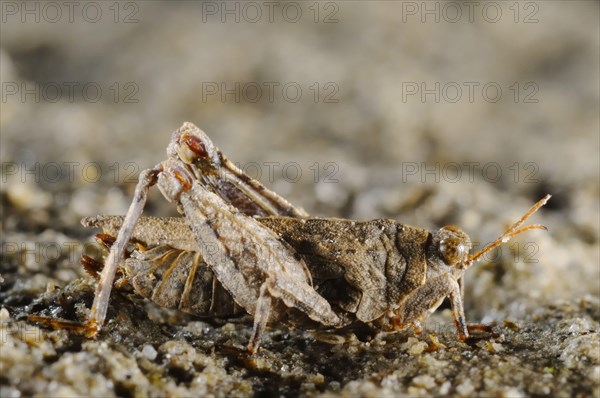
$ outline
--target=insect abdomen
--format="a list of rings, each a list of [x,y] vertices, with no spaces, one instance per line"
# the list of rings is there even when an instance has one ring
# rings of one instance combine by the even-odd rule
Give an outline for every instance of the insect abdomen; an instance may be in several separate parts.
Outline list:
[[[233,317],[245,313],[242,308],[237,305],[231,296],[223,287],[198,252],[180,250],[162,245],[146,251],[136,253],[125,262],[126,269],[131,278],[131,283],[136,292],[162,307],[177,309],[198,316],[224,318]]]

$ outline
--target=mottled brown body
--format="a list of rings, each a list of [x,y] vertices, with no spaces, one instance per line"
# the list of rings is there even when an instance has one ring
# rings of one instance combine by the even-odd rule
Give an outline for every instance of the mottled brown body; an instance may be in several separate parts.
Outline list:
[[[98,237],[110,250],[96,290],[95,299],[86,328],[91,336],[99,332],[105,319],[111,289],[118,270],[137,293],[164,307],[175,308],[201,316],[229,318],[246,313],[254,317],[253,333],[248,348],[251,353],[257,350],[262,332],[268,322],[288,321],[292,324],[309,327],[339,328],[355,323],[367,324],[379,330],[394,331],[411,325],[418,330],[421,321],[437,308],[445,297],[450,298],[459,338],[466,339],[469,335],[463,311],[461,281],[465,270],[485,252],[527,229],[543,227],[538,225],[521,227],[524,221],[548,200],[549,195],[539,202],[495,242],[473,255],[468,255],[472,245],[469,237],[456,226],[448,226],[433,232],[401,224],[393,220],[356,221],[336,219],[310,219],[306,213],[246,175],[229,161],[203,132],[191,123],[185,123],[173,136],[167,150],[168,159],[141,173],[132,203],[125,217],[101,216],[84,219],[83,225],[102,228],[105,234]],[[156,184],[167,200],[176,204],[183,218],[153,218],[141,217],[149,189]],[[88,258],[83,262],[94,275],[97,262]],[[130,243],[137,244],[129,251]]]
[[[426,281],[426,245],[431,243],[431,234],[426,230],[405,225],[385,219],[362,222],[340,219],[308,219],[285,217],[259,217],[258,221],[278,234],[306,263],[316,289],[333,307],[338,315],[345,319],[344,326],[353,321],[371,322],[398,305],[406,295]],[[244,311],[235,302],[194,248],[195,243],[190,240],[173,241],[173,245],[165,245],[163,237],[158,241],[147,238],[148,232],[158,226],[164,237],[172,231],[174,235],[192,235],[190,227],[184,218],[165,218],[141,217],[131,238],[153,249],[145,251],[135,251],[121,266],[138,294],[166,308],[175,308],[198,316],[227,318],[242,315]],[[123,216],[99,216],[83,219],[83,225],[102,228],[105,234],[114,235],[122,226]],[[295,324],[302,321],[295,318]]]
[[[307,263],[318,292],[329,301],[344,311],[356,314],[357,321],[370,322],[384,315],[386,311],[392,310],[406,295],[425,282],[427,265],[425,255],[427,246],[431,241],[431,234],[426,230],[401,224],[392,220],[383,219],[359,222],[342,219],[302,219],[286,217],[269,217],[260,219],[261,223],[279,234]]]
[[[468,236],[454,226],[445,227],[434,233],[387,219],[370,220],[362,222],[342,219],[316,219],[271,216],[255,218],[294,250],[294,255],[304,260],[312,277],[315,290],[327,300],[338,317],[342,320],[336,327],[342,327],[354,324],[367,324],[376,330],[395,331],[411,325],[419,331],[421,321],[438,307],[446,296],[450,297],[459,334],[463,339],[469,336],[462,308],[462,293],[460,283],[465,267],[464,261],[471,246]],[[205,278],[213,280],[212,290],[206,283],[202,287],[213,294],[195,295],[203,304],[183,305],[191,301],[183,298],[181,286],[166,289],[172,292],[167,300],[155,293],[164,289],[141,289],[133,285],[138,293],[164,307],[180,309],[198,316],[229,318],[244,315],[240,307],[235,305],[235,297],[225,289],[215,289],[219,284],[218,278],[205,265],[201,265],[205,271]],[[131,259],[125,260],[124,268],[133,281],[160,280],[158,287],[178,285],[171,280],[174,276],[182,279],[187,271],[156,275],[157,265],[144,264],[150,256],[134,252]],[[179,234],[186,229],[192,235],[192,229],[184,218],[163,218],[141,217],[136,227],[147,231],[158,225],[162,226],[161,234],[168,234],[170,229]],[[318,323],[310,321],[302,311],[289,311],[273,312],[270,321],[287,321],[296,326],[315,327]],[[124,217],[116,216],[84,218],[83,225],[100,227],[108,234],[120,229]],[[132,239],[139,241],[142,237],[134,232]],[[195,277],[189,271],[187,284]],[[172,261],[169,266],[177,268],[177,261]],[[196,254],[195,260],[201,263],[201,257]],[[181,270],[190,268],[183,263]],[[164,258],[157,255],[158,263]],[[170,248],[180,253],[185,251]]]

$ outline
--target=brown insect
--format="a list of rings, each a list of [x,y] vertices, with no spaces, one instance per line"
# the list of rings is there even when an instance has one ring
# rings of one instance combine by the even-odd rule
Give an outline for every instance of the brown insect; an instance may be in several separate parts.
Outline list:
[[[141,173],[132,204],[126,216],[100,216],[83,219],[83,225],[102,228],[104,233],[98,235],[99,241],[110,250],[97,286],[95,298],[86,328],[91,336],[98,333],[104,323],[111,289],[118,269],[122,275],[121,282],[130,284],[137,293],[164,307],[175,308],[200,316],[226,318],[248,313],[254,317],[254,327],[248,350],[253,353],[258,349],[261,334],[268,322],[286,322],[306,328],[339,328],[364,323],[377,330],[394,331],[413,326],[418,332],[421,322],[449,296],[459,337],[465,341],[469,336],[462,302],[462,278],[465,271],[484,254],[516,235],[530,229],[546,229],[541,225],[521,225],[551,197],[546,196],[496,240],[477,253],[469,255],[472,245],[469,237],[456,226],[446,226],[434,233],[387,219],[357,221],[329,218],[309,218],[306,213],[249,177],[236,167],[215,147],[206,134],[191,123],[185,123],[173,136],[167,150],[169,159]],[[156,184],[169,201],[175,202],[184,217],[176,218],[141,217],[149,187]],[[101,266],[89,257],[82,260],[88,270]],[[137,242],[137,247],[126,253],[129,242]]]

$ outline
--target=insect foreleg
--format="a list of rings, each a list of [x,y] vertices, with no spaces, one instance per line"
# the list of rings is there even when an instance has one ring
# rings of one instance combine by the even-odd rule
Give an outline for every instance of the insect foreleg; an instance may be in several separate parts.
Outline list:
[[[143,210],[146,201],[149,188],[156,183],[160,167],[143,171],[140,175],[133,199],[122,226],[115,242],[111,248],[97,286],[89,320],[88,321],[89,333],[93,335],[97,334],[102,326],[105,319],[112,287],[119,261],[123,255],[124,251],[130,240],[134,228]]]
[[[402,306],[396,311],[396,316],[391,322],[399,328],[407,326],[412,323],[419,322],[423,320],[430,312],[433,312],[445,297],[450,297],[454,319],[458,334],[462,340],[466,340],[469,336],[468,328],[466,324],[460,286],[456,279],[448,274],[444,274],[429,280],[423,285],[412,292]]]

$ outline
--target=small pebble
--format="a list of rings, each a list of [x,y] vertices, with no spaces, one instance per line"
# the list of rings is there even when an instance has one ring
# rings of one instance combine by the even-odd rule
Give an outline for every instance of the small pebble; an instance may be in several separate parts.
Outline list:
[[[428,375],[421,375],[416,377],[412,380],[411,384],[417,387],[422,387],[428,389],[432,388],[436,385],[435,380],[434,378]]]
[[[147,344],[147,345],[144,346],[142,350],[142,354],[148,359],[152,361],[155,359],[156,359],[158,353],[152,345]]]
[[[403,344],[402,347],[404,349],[411,355],[418,355],[422,354],[424,350],[428,347],[428,344],[424,342],[420,341],[416,338],[412,337],[409,337],[406,343]]]
[[[10,320],[10,315],[7,309],[3,307],[0,310],[0,321],[6,321]]]
[[[462,383],[456,387],[456,391],[458,395],[463,396],[471,396],[475,390],[475,389],[470,380],[467,380]]]

